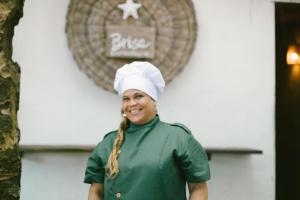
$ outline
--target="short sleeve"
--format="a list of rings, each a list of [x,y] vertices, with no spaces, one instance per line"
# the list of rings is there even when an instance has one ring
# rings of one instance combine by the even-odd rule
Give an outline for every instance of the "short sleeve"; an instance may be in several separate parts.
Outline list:
[[[105,170],[104,165],[103,167],[102,161],[100,157],[100,144],[98,144],[89,157],[87,163],[84,180],[85,183],[102,183],[104,182]]]
[[[207,155],[205,151],[199,142],[190,134],[185,134],[181,139],[180,143],[176,152],[177,160],[179,163],[179,165],[184,174],[187,181],[188,182],[195,183],[200,182],[204,182],[210,179],[210,170]]]

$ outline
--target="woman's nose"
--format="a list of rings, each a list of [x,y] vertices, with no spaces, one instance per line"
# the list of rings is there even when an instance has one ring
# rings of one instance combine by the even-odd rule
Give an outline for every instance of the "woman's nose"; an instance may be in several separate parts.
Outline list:
[[[134,99],[132,99],[129,101],[129,105],[132,105],[130,106],[135,105],[137,104],[137,101]]]

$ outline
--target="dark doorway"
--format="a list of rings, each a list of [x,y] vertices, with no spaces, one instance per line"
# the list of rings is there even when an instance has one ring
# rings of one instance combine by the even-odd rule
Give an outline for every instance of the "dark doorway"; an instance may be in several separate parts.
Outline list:
[[[300,65],[287,65],[286,60],[286,55],[288,47],[292,43],[300,45],[300,4],[292,3],[275,3],[276,25],[276,200],[296,200],[300,199]]]

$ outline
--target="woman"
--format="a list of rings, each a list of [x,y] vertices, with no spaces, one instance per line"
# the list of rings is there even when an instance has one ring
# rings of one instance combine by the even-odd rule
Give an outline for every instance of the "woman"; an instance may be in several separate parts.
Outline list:
[[[95,148],[88,160],[84,182],[91,184],[89,192],[89,200],[110,200],[114,199],[133,200],[186,200],[186,195],[185,186],[187,181],[190,194],[189,200],[207,200],[208,198],[206,181],[210,179],[210,174],[208,162],[206,154],[202,147],[194,138],[189,130],[184,126],[180,124],[170,124],[160,121],[159,117],[156,112],[156,103],[163,90],[165,83],[159,70],[154,66],[147,62],[138,62],[136,61],[130,64],[126,64],[117,71],[114,86],[115,90],[122,96],[122,115],[123,119],[121,123],[118,131],[113,131],[104,136],[104,138]]]

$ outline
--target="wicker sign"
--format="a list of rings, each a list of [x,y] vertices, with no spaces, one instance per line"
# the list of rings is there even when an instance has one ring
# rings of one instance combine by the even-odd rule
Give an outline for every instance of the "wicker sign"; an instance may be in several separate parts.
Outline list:
[[[126,26],[115,26],[111,25],[106,27],[106,54],[108,57],[125,58],[154,58],[155,40],[155,28],[153,27]]]
[[[193,4],[193,0],[70,0],[67,17],[66,32],[69,46],[74,58],[81,70],[99,86],[109,91],[113,92],[113,83],[116,70],[122,66],[135,60],[142,60],[150,62],[159,68],[166,82],[169,83],[177,74],[181,72],[189,60],[193,50],[197,34],[197,27]]]

